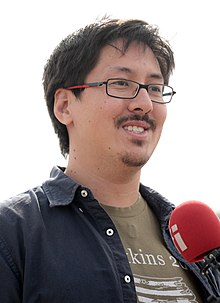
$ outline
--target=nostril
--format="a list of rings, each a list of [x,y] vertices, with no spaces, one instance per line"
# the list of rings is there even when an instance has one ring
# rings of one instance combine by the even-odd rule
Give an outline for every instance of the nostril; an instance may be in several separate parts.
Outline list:
[[[143,109],[139,107],[132,109],[135,111],[143,111]]]

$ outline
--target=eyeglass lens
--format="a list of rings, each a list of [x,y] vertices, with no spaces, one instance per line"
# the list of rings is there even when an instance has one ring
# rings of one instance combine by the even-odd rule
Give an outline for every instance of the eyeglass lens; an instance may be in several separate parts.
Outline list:
[[[139,91],[139,87],[141,88],[139,84],[130,80],[118,79],[109,79],[107,82],[107,93],[112,96],[124,98],[135,98]],[[171,87],[161,84],[152,84],[142,88],[148,89],[147,90],[149,95],[151,99],[157,102],[164,103],[166,103],[170,101],[172,97],[173,91]]]

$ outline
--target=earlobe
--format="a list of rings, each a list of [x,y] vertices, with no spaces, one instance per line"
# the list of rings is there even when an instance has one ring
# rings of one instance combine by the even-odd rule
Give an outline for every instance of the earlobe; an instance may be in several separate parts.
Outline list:
[[[71,114],[70,103],[72,102],[73,94],[71,93],[72,92],[65,89],[61,88],[55,92],[54,99],[54,113],[56,117],[62,124],[67,125],[72,122],[72,118]]]

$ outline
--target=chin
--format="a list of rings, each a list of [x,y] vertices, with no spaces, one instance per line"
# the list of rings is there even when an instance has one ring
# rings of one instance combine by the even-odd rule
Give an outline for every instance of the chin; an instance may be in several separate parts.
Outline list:
[[[123,155],[121,159],[122,163],[126,165],[128,167],[137,167],[141,168],[142,167],[147,163],[149,159],[150,158],[145,155],[144,157],[139,157],[126,153],[128,154]]]

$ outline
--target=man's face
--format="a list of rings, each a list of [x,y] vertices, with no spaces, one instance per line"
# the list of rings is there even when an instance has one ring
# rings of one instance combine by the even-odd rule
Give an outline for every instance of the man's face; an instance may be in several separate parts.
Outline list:
[[[142,88],[138,95],[133,99],[118,99],[111,97],[106,94],[106,87],[104,86],[88,88],[83,91],[78,99],[73,95],[73,100],[71,104],[72,123],[67,126],[70,138],[70,156],[82,161],[91,161],[98,162],[106,166],[121,165],[128,167],[141,167],[148,161],[158,142],[166,116],[166,105],[160,104],[152,103],[146,90]],[[108,46],[104,47],[101,53],[100,58],[96,66],[87,76],[85,83],[94,82],[105,81],[110,78],[122,78],[136,81],[143,84],[157,83],[163,84],[163,79],[158,62],[150,48],[144,48],[134,43],[130,45],[125,54],[120,51],[121,47],[120,40],[114,46]]]

